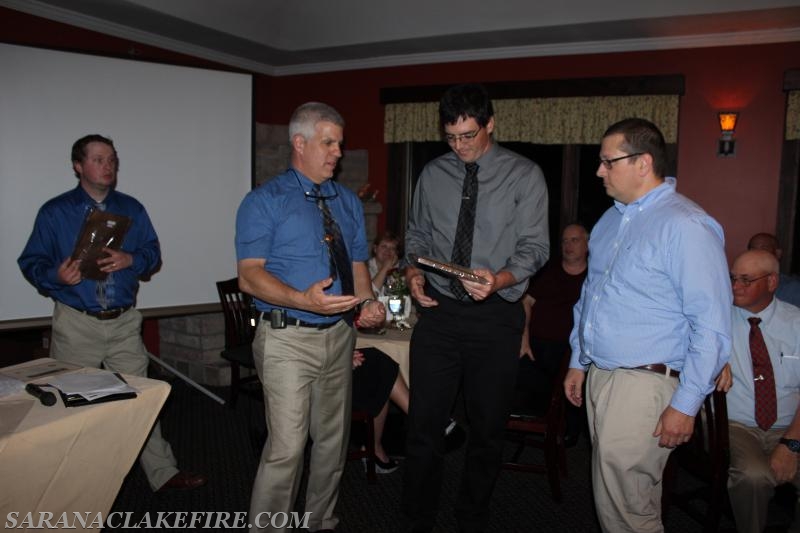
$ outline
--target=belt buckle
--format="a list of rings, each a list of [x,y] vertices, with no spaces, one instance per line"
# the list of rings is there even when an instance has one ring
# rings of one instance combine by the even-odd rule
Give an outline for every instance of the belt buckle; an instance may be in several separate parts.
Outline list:
[[[116,308],[109,310],[104,310],[99,312],[97,317],[101,320],[108,320],[118,318],[122,313],[122,308]]]

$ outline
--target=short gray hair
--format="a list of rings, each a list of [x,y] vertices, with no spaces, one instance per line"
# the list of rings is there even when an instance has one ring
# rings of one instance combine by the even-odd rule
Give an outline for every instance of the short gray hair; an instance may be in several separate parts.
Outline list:
[[[345,122],[341,115],[332,107],[326,104],[318,102],[307,102],[298,107],[294,112],[290,120],[289,127],[289,142],[291,143],[294,136],[300,135],[307,140],[314,136],[316,124],[323,121],[332,123],[344,129]]]

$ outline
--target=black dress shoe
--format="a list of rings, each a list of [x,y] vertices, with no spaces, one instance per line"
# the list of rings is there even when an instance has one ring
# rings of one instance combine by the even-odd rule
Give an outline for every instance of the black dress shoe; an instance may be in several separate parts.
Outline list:
[[[466,439],[466,432],[460,425],[456,425],[445,435],[445,452],[451,452],[461,447],[464,443]]]

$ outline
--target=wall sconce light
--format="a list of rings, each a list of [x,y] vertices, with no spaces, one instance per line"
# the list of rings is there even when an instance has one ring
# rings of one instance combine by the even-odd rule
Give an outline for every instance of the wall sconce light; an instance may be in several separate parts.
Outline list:
[[[735,154],[735,141],[733,138],[738,117],[738,112],[724,111],[726,112],[719,112],[718,116],[721,133],[721,137],[718,144],[718,157],[733,157]]]

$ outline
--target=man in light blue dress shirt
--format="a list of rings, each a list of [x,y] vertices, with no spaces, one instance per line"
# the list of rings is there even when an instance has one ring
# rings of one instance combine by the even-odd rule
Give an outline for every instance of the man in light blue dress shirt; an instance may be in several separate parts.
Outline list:
[[[800,404],[800,309],[775,297],[779,282],[779,262],[773,253],[758,249],[746,252],[736,259],[732,268],[733,293],[732,352],[730,362],[718,380],[718,388],[726,390],[729,422],[730,462],[728,488],[738,532],[762,532],[766,526],[768,504],[776,485],[790,481],[799,487],[798,456],[800,449],[800,418],[798,411]],[[749,341],[750,326],[748,319],[752,317],[761,318],[759,324],[773,370],[776,392],[777,418],[768,430],[760,429],[755,419],[755,379]]]
[[[575,324],[570,339],[572,358],[564,386],[568,400],[578,407],[583,403],[582,386],[587,372],[587,410],[593,446],[593,489],[600,524],[604,532],[663,532],[660,513],[662,470],[673,448],[688,441],[693,431],[694,418],[729,355],[731,296],[722,227],[697,205],[675,191],[676,179],[666,177],[665,140],[656,126],[643,119],[627,119],[610,126],[603,137],[597,174],[615,203],[601,218],[591,232],[588,275],[579,301],[574,308]]]

